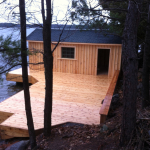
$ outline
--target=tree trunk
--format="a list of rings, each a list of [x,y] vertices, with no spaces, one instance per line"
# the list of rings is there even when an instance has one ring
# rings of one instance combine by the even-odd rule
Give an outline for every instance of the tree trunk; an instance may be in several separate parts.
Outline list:
[[[45,96],[45,101],[44,118],[44,134],[45,136],[49,136],[51,133],[51,122],[52,106],[52,101],[53,85],[53,58],[51,50],[51,37],[48,37],[47,33],[51,33],[50,32],[51,29],[48,29],[49,24],[45,24],[43,29],[43,33],[44,49],[44,59],[45,75],[45,81],[46,85]]]
[[[27,121],[28,128],[30,139],[31,148],[33,149],[36,145],[36,141],[34,127],[32,115],[31,109],[30,98],[29,88],[28,79],[28,71],[27,60],[27,56],[26,39],[26,19],[25,8],[25,4],[24,0],[19,0],[20,17],[21,33],[21,49],[22,65],[22,70],[23,82],[24,92],[25,106]]]
[[[137,45],[137,30],[138,14],[137,7],[134,1],[129,1],[128,8],[128,12],[126,17],[124,33],[123,34],[122,54],[122,58],[123,78],[123,103],[124,101],[123,111],[122,128],[121,132],[120,145],[123,146],[130,140],[130,137],[135,127],[136,119],[136,109],[137,89],[137,76],[138,72]]]
[[[44,52],[44,59],[45,77],[45,85],[46,83],[45,92],[45,100],[44,117],[44,135],[46,136],[50,136],[51,132],[51,122],[52,106],[52,102],[53,84],[53,57],[51,49],[51,21],[52,17],[51,12],[51,0],[46,0],[46,5],[47,9],[46,9],[47,14],[46,16],[48,17],[45,17],[44,4],[45,3],[41,0],[42,8],[43,26],[43,34]]]
[[[142,79],[143,89],[143,93],[142,108],[143,108],[150,105],[149,96],[149,70],[150,54],[149,50],[150,46],[149,42],[150,40],[150,6],[149,4],[148,19],[148,23],[146,31],[145,40],[144,54],[143,61],[143,70]]]

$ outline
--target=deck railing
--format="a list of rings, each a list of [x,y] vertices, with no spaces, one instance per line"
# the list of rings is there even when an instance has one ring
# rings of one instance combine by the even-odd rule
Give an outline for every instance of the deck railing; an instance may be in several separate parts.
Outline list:
[[[106,118],[108,114],[111,103],[112,97],[115,89],[119,74],[120,70],[116,70],[112,79],[109,87],[105,97],[101,108],[100,109],[100,113],[99,111],[100,117],[100,124],[104,123],[106,120]]]

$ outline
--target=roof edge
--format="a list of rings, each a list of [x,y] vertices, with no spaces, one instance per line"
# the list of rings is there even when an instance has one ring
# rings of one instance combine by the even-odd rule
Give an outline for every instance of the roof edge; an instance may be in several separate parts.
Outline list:
[[[111,43],[113,44],[109,43],[83,43],[69,42],[59,42],[61,45],[61,43],[64,44],[69,44],[67,43],[72,44],[82,44],[86,45],[84,44],[89,45],[115,45],[122,46],[122,44],[117,44]],[[27,40],[29,42],[36,42],[39,43],[37,42],[42,43],[44,42],[42,41],[28,40]],[[53,43],[57,43],[58,42],[52,41]]]

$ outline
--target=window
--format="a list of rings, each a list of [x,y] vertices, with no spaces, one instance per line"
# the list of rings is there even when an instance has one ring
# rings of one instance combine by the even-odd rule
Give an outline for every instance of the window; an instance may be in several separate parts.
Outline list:
[[[61,58],[67,58],[74,59],[75,57],[75,48],[67,47],[61,47]]]

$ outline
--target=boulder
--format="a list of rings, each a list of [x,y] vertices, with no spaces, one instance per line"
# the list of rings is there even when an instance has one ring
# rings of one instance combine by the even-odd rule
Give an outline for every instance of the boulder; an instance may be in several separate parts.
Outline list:
[[[27,147],[29,143],[29,140],[25,141],[22,140],[22,141],[16,143],[12,145],[5,149],[8,150],[25,150]]]

